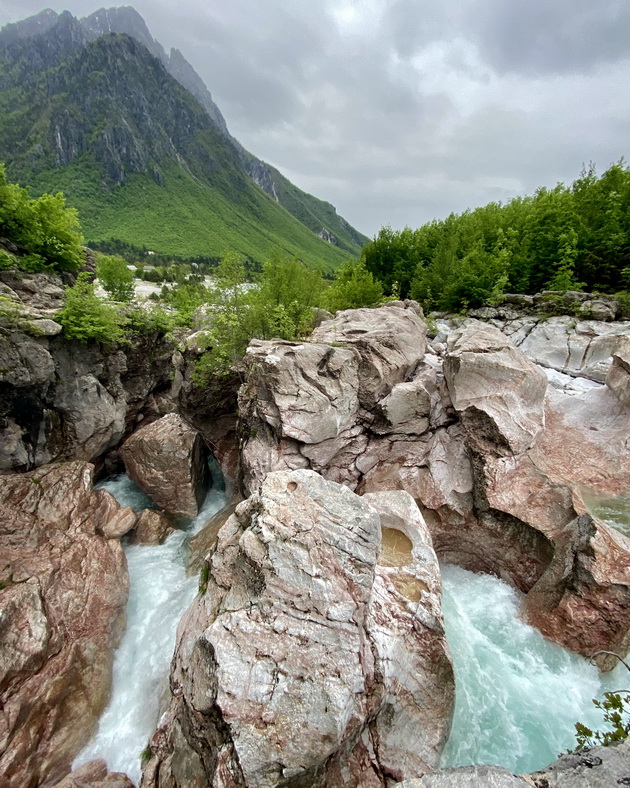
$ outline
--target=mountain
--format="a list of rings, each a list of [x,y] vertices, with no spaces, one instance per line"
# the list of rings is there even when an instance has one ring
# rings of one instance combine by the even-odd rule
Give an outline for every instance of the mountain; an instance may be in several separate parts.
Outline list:
[[[93,241],[115,238],[166,253],[185,255],[219,255],[231,249],[261,260],[274,247],[328,270],[357,252],[366,239],[337,214],[333,206],[298,189],[272,167],[253,156],[230,135],[224,119],[202,80],[178,50],[167,51],[153,38],[141,16],[132,8],[102,9],[80,21],[66,11],[59,15],[49,10],[0,30],[0,159],[6,160],[8,176],[41,191],[65,191],[69,203],[79,208],[86,236]]]

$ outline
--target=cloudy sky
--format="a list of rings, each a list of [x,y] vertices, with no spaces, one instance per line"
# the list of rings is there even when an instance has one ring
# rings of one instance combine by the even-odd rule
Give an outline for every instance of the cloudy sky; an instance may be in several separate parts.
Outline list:
[[[383,225],[415,227],[433,218],[532,191],[538,186],[573,180],[590,160],[600,171],[630,152],[630,1],[622,0],[306,0],[134,0],[154,36],[167,48],[177,46],[200,73],[225,117],[232,134],[256,155],[275,165],[300,187],[336,205],[340,214],[369,236]],[[29,16],[45,7],[36,0],[0,0],[0,25]],[[48,6],[83,17],[104,4],[86,0],[52,1]]]

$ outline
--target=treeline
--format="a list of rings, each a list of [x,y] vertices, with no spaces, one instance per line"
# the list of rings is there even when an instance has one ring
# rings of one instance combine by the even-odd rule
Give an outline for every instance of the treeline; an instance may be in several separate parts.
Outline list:
[[[187,257],[170,254],[162,254],[149,249],[145,246],[140,247],[116,238],[111,238],[106,240],[96,241],[88,241],[88,246],[96,251],[109,255],[114,255],[122,257],[129,262],[136,264],[141,271],[144,264],[159,267],[171,267],[175,265],[183,265],[194,266],[201,274],[209,274],[220,264],[221,256],[197,256]],[[252,273],[260,273],[262,269],[262,262],[244,256],[243,263],[247,272]],[[158,281],[149,278],[147,281]]]
[[[560,183],[553,189],[539,188],[533,196],[517,198],[505,204],[495,203],[442,220],[435,220],[415,230],[408,228],[397,232],[386,226],[362,251],[362,259],[366,267],[382,284],[386,293],[415,298],[428,308],[447,310],[478,306],[504,292],[534,293],[544,290],[588,290],[609,293],[630,288],[630,171],[622,159],[598,178],[592,164],[570,187]]]

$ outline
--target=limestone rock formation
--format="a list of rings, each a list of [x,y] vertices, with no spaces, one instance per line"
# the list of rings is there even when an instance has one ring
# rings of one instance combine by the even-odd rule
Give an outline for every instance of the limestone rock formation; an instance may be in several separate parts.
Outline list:
[[[203,502],[208,482],[207,452],[201,436],[194,430],[177,414],[169,414],[137,431],[121,446],[120,453],[129,477],[164,510],[176,516],[192,518],[196,516]]]
[[[461,417],[468,434],[468,441],[481,449],[488,449],[503,454],[519,454],[532,446],[544,427],[544,399],[547,383],[544,373],[523,355],[498,329],[482,323],[469,321],[464,328],[456,331],[449,336],[447,354],[444,365],[444,373],[453,405]]]
[[[620,321],[609,323],[566,316],[541,317],[537,315],[520,314],[515,312],[507,315],[504,309],[500,317],[489,315],[487,319],[489,324],[499,329],[532,361],[547,370],[552,370],[573,377],[604,383],[611,364],[611,356],[622,338],[630,334],[630,321]],[[462,320],[458,318],[453,320],[438,320],[438,332],[432,344],[444,343],[449,333],[467,324],[470,318]],[[485,320],[478,310],[474,314]]]
[[[564,755],[555,762],[541,770],[527,775],[517,776],[500,767],[484,765],[445,769],[400,783],[400,788],[527,788],[611,788],[615,786],[628,784],[630,777],[628,770],[628,760],[630,756],[630,744],[625,741],[612,746],[591,748],[572,754]]]
[[[625,337],[620,341],[612,355],[612,363],[606,379],[606,384],[615,394],[621,403],[630,407],[630,337]]]
[[[587,656],[603,648],[625,654],[630,646],[630,542],[594,522],[585,512],[579,489],[587,484],[602,492],[614,492],[630,483],[630,460],[623,448],[630,432],[630,416],[604,386],[580,396],[568,396],[551,389],[543,403],[546,379],[514,346],[505,350],[508,343],[497,329],[470,323],[450,336],[444,371],[454,406],[461,412],[474,469],[477,524],[473,526],[481,568],[486,570],[488,558],[494,564],[493,571],[528,593],[524,603],[525,617],[551,639]],[[491,415],[493,427],[486,429],[483,421],[467,421],[466,407]],[[608,669],[615,664],[611,658],[601,658],[600,665]],[[514,368],[519,370],[516,386],[511,386]]]
[[[394,384],[403,382],[423,358],[426,348],[426,325],[413,307],[405,308],[393,303],[379,309],[356,309],[339,312],[333,320],[323,322],[313,333],[312,340],[328,344],[341,343],[355,350],[359,357],[359,399],[362,405],[369,409],[390,392]]]
[[[138,516],[131,538],[131,544],[152,545],[161,545],[165,540],[174,530],[172,523],[164,513],[145,508]]]
[[[242,452],[244,485],[247,492],[254,490],[268,471],[312,468],[332,480],[356,487],[364,472],[359,465],[369,466],[374,453],[370,441],[373,435],[420,435],[432,426],[448,423],[448,395],[438,381],[439,372],[430,362],[422,363],[426,347],[426,328],[411,302],[406,306],[402,302],[377,309],[346,310],[318,327],[310,343],[252,342],[247,353],[248,378],[239,395],[240,412],[249,435]]]
[[[495,574],[527,593],[536,588],[528,615],[552,639],[588,655],[601,648],[627,648],[630,608],[623,565],[626,547],[597,522],[593,541],[578,539],[578,518],[587,512],[582,493],[618,495],[630,489],[630,456],[626,450],[630,427],[630,413],[605,385],[582,378],[583,387],[547,386],[547,375],[495,326],[471,319],[450,330],[442,358],[428,353],[420,359],[410,355],[413,348],[424,349],[424,330],[417,331],[415,311],[394,307],[343,313],[317,330],[317,344],[257,343],[250,349],[250,374],[241,394],[243,423],[249,434],[242,453],[246,489],[254,491],[268,471],[309,468],[360,493],[402,489],[414,497],[426,517],[440,559],[469,569]],[[603,357],[619,340],[620,325],[579,323],[574,335],[590,345],[575,360],[575,374],[598,376],[611,362]],[[309,431],[292,429],[296,418],[305,419],[300,391],[301,363],[316,351],[316,359],[328,359],[324,365],[309,364],[306,385],[326,393],[326,410],[337,414],[333,429],[317,430],[316,419],[309,413]],[[512,324],[512,338],[523,346],[532,332],[559,331],[566,352],[568,323],[522,319],[519,328]],[[358,372],[336,377],[332,390],[326,363],[348,347],[359,356]],[[388,308],[409,355],[385,349],[392,339]],[[577,582],[574,570],[557,571],[561,558],[591,574]],[[610,626],[591,627],[592,616],[600,616]],[[569,615],[575,616],[569,627],[559,623]],[[615,582],[600,581],[608,572]]]
[[[172,348],[170,343],[156,337],[145,336],[136,345],[113,351],[102,347],[97,343],[85,344],[67,340],[62,336],[50,336],[51,331],[40,332],[42,321],[28,321],[25,330],[0,329],[0,360],[2,389],[0,393],[0,472],[25,471],[54,461],[79,459],[96,462],[117,445],[126,433],[145,416],[162,415],[175,407],[169,399]]]
[[[125,557],[119,542],[102,536],[117,513],[106,493],[92,488],[92,465],[79,462],[47,466],[28,474],[0,476],[0,504],[3,514],[0,532],[0,783],[7,788],[22,788],[26,785],[52,784],[68,773],[73,758],[91,735],[109,692],[113,651],[121,635],[128,590],[128,580]]]
[[[453,676],[441,621],[439,572],[429,536],[412,499],[403,493],[370,496],[369,504],[344,487],[326,481],[311,471],[269,473],[256,493],[239,505],[219,533],[217,549],[210,559],[207,591],[192,604],[181,624],[171,677],[172,702],[150,744],[153,755],[144,772],[143,786],[215,785],[220,786],[381,786],[385,773],[397,780],[435,766],[449,730],[453,698]]]

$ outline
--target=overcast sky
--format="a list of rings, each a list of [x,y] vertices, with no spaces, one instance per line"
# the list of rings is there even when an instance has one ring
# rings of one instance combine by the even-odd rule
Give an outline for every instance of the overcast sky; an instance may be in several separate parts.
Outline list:
[[[538,186],[572,181],[590,160],[601,170],[630,152],[630,1],[624,0],[297,0],[135,0],[134,5],[164,48],[178,47],[204,79],[234,136],[256,155],[273,164],[302,188],[333,203],[346,220],[370,236],[383,225],[416,227],[430,219],[532,191]],[[0,0],[0,25],[29,16],[46,7],[36,0]],[[86,0],[47,3],[49,7],[84,17],[104,4]]]

